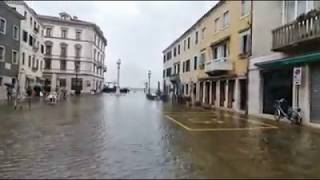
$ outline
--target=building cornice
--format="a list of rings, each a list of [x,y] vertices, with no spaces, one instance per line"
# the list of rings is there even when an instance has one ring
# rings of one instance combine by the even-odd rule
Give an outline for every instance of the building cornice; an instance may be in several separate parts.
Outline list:
[[[161,52],[164,53],[174,46],[177,43],[183,39],[186,35],[192,31],[201,23],[203,19],[210,15],[210,13],[211,13],[216,9],[222,5],[225,1],[226,0],[221,0],[217,3],[208,11],[201,17],[189,28],[180,36],[166,48]]]

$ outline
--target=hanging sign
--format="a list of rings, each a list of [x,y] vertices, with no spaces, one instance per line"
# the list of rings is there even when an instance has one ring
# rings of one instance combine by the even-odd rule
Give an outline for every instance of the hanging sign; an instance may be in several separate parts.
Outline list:
[[[302,77],[302,67],[295,67],[293,71],[293,76],[294,84],[297,85],[301,85]]]

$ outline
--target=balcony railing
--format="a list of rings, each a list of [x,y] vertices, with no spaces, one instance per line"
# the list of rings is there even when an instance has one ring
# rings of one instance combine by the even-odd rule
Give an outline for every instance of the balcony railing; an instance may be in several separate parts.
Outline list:
[[[302,43],[310,42],[313,40],[319,39],[320,37],[320,13],[317,11],[312,11],[314,12],[310,12],[306,15],[298,17],[294,22],[287,24],[277,28],[272,31],[273,39],[272,49],[275,51],[283,51],[289,49],[298,45]]]
[[[204,68],[206,73],[211,73],[217,71],[228,71],[233,69],[233,65],[232,64],[228,58],[229,57],[221,57],[221,58],[210,60],[205,63],[205,68]]]
[[[179,74],[174,74],[169,77],[170,81],[174,83],[174,82],[178,82],[180,78],[179,79]]]

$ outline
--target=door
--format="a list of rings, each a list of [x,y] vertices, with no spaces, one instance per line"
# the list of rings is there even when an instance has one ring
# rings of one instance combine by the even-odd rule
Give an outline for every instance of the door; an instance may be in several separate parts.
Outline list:
[[[242,79],[238,82],[240,82],[240,109],[242,110],[246,110],[247,106],[247,81],[246,79]]]
[[[202,104],[203,100],[203,82],[200,82],[200,87],[199,96],[199,100]]]
[[[211,95],[212,99],[212,105],[215,105],[216,95],[216,83],[214,80],[212,83],[212,97]]]
[[[264,79],[263,88],[263,113],[269,114],[273,114],[274,110],[274,106],[275,100],[281,99],[282,98],[286,99],[286,100],[291,107],[292,105],[292,85],[293,77],[292,79],[293,73],[292,75],[293,71],[291,67],[286,69],[281,69],[265,72],[263,74],[263,81]]]
[[[310,110],[311,122],[313,122],[320,123],[320,63],[316,63],[318,64],[314,64],[311,66],[311,106]]]
[[[232,108],[233,103],[234,99],[234,91],[235,81],[233,80],[229,80],[228,85],[228,106],[226,107],[231,108]]]
[[[209,104],[210,94],[210,82],[206,82],[206,104]]]
[[[223,107],[224,107],[225,95],[225,87],[226,81],[220,81],[220,106]]]

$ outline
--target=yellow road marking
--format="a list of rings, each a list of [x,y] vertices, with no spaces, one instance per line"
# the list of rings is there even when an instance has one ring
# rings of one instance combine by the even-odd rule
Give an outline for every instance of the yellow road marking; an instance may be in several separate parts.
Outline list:
[[[247,121],[252,123],[255,124],[267,126],[275,128],[279,128],[278,127],[264,122],[260,122],[255,120],[239,117],[235,115],[225,114],[223,116],[219,116],[221,117],[225,116],[234,118],[235,119],[239,119]],[[207,113],[209,117],[210,116],[217,116],[217,112],[182,112],[185,113],[203,113],[201,114]],[[170,113],[166,112],[168,113],[164,112],[167,114],[169,114],[182,113],[178,111],[175,112],[168,112]]]
[[[197,129],[191,128],[176,120],[170,116],[168,115],[166,115],[166,118],[177,124],[183,128],[188,131],[197,132],[214,131],[244,131],[253,130],[270,129],[276,129],[279,127],[269,125],[268,127],[255,127],[239,128],[207,128]],[[266,125],[268,125],[267,123]]]

